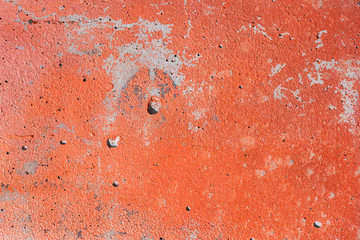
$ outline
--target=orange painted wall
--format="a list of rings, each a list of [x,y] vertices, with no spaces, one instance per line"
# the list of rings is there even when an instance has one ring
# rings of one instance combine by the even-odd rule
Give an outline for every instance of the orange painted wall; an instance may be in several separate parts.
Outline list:
[[[359,90],[360,82],[360,3],[356,1],[307,0],[215,1],[194,0],[176,1],[119,1],[102,0],[46,1],[1,0],[0,8],[0,239],[283,239],[360,239],[360,164]],[[149,104],[158,110],[149,114]],[[114,147],[107,146],[110,139]]]

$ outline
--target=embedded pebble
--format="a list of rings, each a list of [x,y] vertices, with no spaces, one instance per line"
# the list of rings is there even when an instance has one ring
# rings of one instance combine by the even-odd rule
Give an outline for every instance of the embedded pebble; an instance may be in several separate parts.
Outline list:
[[[113,148],[117,147],[120,140],[119,136],[118,136],[114,139],[109,138],[107,141],[107,144],[109,148]]]
[[[119,182],[115,181],[113,183],[114,188],[115,187],[119,187]]]
[[[60,144],[64,145],[68,143],[67,142],[66,140],[62,140],[61,139]]]
[[[316,228],[320,228],[322,225],[322,223],[317,221],[315,223],[314,221],[314,225]]]
[[[23,145],[25,146],[22,146],[22,150],[27,150],[28,149],[27,146]]]
[[[155,114],[159,112],[161,108],[161,105],[160,98],[159,98],[155,96],[152,96],[148,104],[148,108],[147,110],[149,114]]]
[[[186,208],[187,211],[190,211],[190,207],[188,205]]]

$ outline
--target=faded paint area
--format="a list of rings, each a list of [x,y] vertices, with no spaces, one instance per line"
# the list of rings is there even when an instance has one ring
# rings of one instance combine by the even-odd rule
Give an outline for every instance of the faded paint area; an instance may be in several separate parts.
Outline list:
[[[0,0],[0,239],[360,239],[360,165],[359,97],[360,87],[360,4],[356,1],[324,1],[310,0],[299,3],[292,1],[171,1],[83,1],[44,1]]]

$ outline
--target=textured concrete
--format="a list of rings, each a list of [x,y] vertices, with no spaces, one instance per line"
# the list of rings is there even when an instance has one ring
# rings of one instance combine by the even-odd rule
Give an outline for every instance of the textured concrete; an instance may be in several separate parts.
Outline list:
[[[314,0],[204,1],[79,0],[65,1],[1,0],[0,5],[0,219],[0,239],[277,239],[360,239],[360,131],[359,120],[360,62],[359,57],[360,35],[360,2],[347,0],[341,1]]]

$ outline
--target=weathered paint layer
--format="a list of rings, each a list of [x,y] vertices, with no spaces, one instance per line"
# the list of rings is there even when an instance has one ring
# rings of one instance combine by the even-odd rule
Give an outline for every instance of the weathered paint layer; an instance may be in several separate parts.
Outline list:
[[[316,239],[360,239],[360,166],[359,89],[360,81],[360,3],[351,0],[339,1],[306,0],[300,3],[287,0],[231,1],[141,1],[137,0],[121,1],[99,0],[51,1],[0,0],[0,238],[5,239]]]

